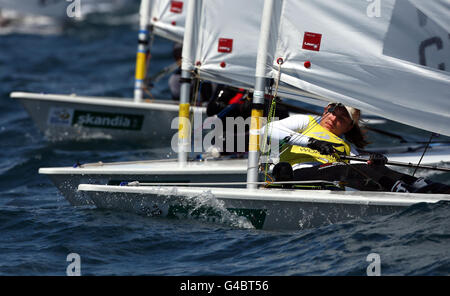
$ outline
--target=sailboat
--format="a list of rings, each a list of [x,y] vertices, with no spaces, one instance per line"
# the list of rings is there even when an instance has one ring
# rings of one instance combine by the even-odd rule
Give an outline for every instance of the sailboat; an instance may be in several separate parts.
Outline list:
[[[54,1],[30,0],[26,1],[22,0],[0,0],[0,9],[12,10],[22,14],[35,15],[50,17],[56,19],[60,19],[67,18],[67,7],[69,3],[65,1]]]
[[[140,22],[139,41],[137,53],[135,89],[134,98],[116,98],[85,96],[81,96],[74,94],[53,94],[14,92],[10,94],[11,98],[18,100],[24,107],[40,131],[49,139],[53,141],[89,139],[98,138],[133,141],[147,141],[157,137],[161,143],[170,144],[172,119],[178,115],[178,104],[170,100],[147,99],[144,94],[145,87],[144,80],[148,71],[147,66],[153,33],[176,42],[182,42],[184,27],[185,12],[182,1],[156,1],[142,0],[140,10]],[[205,107],[192,106],[192,112],[205,112]]]
[[[195,69],[201,79],[252,89],[254,85],[254,66],[243,67],[240,63],[244,60],[250,65],[255,65],[258,40],[263,1],[253,1],[245,4],[246,9],[239,11],[233,8],[243,4],[233,0],[233,2],[197,2],[196,11],[198,24],[192,28],[192,37],[185,37],[193,39],[193,48],[190,53],[184,54],[185,66],[188,70]],[[101,161],[96,163],[78,164],[74,162],[74,166],[60,167],[44,167],[39,169],[39,173],[48,176],[70,203],[74,205],[92,204],[91,200],[77,192],[78,185],[84,183],[117,185],[123,182],[134,181],[158,183],[189,183],[193,185],[204,184],[209,187],[213,184],[226,182],[242,182],[241,186],[234,184],[228,186],[245,187],[247,172],[247,162],[246,158],[223,157],[218,159],[203,153],[207,147],[201,147],[197,152],[203,155],[198,159],[187,160],[186,153],[182,162],[172,159],[105,163]],[[185,19],[169,19],[175,15],[169,11],[187,8],[179,3],[172,9],[173,3],[166,1],[157,1],[152,4],[160,13],[159,19],[158,26],[153,27],[154,32],[171,40],[177,41],[179,34],[184,33]],[[434,147],[424,156],[422,163],[437,163],[444,160],[445,150]],[[400,153],[389,155],[390,159],[412,162],[418,162],[420,154],[411,152],[410,154]],[[155,127],[158,133],[169,126],[169,122],[175,115],[165,114],[163,119],[159,118],[164,115],[157,114]],[[202,111],[195,107],[193,113],[194,121],[194,139],[197,131],[201,131],[204,120]],[[219,45],[223,46],[225,37],[235,35],[236,26],[225,25],[231,22],[249,34],[234,36],[231,46],[223,47],[219,52]],[[151,139],[161,140],[160,134],[152,134]],[[149,108],[155,108],[155,104],[140,103]],[[172,105],[172,112],[178,112],[178,106]],[[141,95],[141,89],[137,87],[137,96]],[[251,16],[247,15],[249,10],[255,12]],[[97,100],[93,99],[86,99],[86,103]],[[307,97],[311,101],[317,99]],[[130,103],[133,107],[138,104]],[[164,13],[170,16],[165,18]],[[117,100],[115,104],[122,103]],[[217,10],[222,13],[217,15]],[[171,138],[176,142],[177,138]],[[80,101],[79,97],[75,100]],[[166,125],[162,124],[167,121]]]
[[[123,0],[72,0],[68,1],[64,0],[0,0],[0,35],[6,34],[17,33],[48,35],[61,34],[65,24],[82,20],[92,14],[99,13],[109,13],[124,9],[130,2]]]
[[[446,52],[436,56],[428,53],[432,50],[439,50],[448,45],[448,22],[442,19],[442,10],[446,8],[444,1],[413,1],[389,0],[370,3],[348,0],[331,3],[325,0],[311,1],[283,1],[265,0],[259,40],[254,92],[254,103],[257,108],[265,98],[267,78],[276,79],[280,88],[294,94],[307,91],[337,102],[341,102],[395,121],[449,136],[449,97],[450,76],[445,70]],[[221,221],[225,214],[246,218],[255,228],[270,229],[303,229],[378,214],[391,213],[417,203],[450,202],[450,194],[436,194],[292,189],[263,188],[258,176],[260,126],[255,118],[252,122],[246,188],[187,187],[180,184],[172,185],[131,182],[124,186],[82,184],[77,188],[98,207],[133,211],[153,216],[182,217],[194,217],[211,221]],[[414,51],[408,51],[412,44],[416,45]],[[253,113],[257,116],[262,113],[257,109]]]
[[[247,158],[223,157],[219,158],[203,153],[206,150],[201,140],[200,151],[194,151],[203,155],[198,159],[192,159],[191,154],[188,150],[192,147],[188,140],[190,131],[184,129],[172,138],[175,148],[180,151],[177,159],[152,160],[125,162],[105,163],[101,162],[84,164],[67,167],[48,167],[39,169],[39,173],[47,175],[72,205],[83,205],[92,204],[91,200],[78,193],[77,189],[78,185],[83,183],[106,184],[118,184],[129,181],[176,184],[190,182],[194,184],[204,183],[208,185],[219,182],[245,182],[247,173]],[[175,24],[185,25],[185,29],[181,30],[184,34],[183,47],[183,69],[188,69],[183,74],[188,81],[191,77],[191,72],[197,61],[201,61],[205,69],[216,64],[216,60],[209,57],[210,52],[194,50],[202,46],[217,46],[217,41],[210,39],[208,33],[213,30],[218,32],[221,28],[220,23],[213,22],[206,26],[209,14],[201,14],[201,17],[191,17],[189,25],[186,19]],[[190,84],[185,82],[181,92],[180,104],[174,107],[181,120],[191,121],[187,117],[190,112],[193,116],[193,133],[195,139],[197,131],[202,135],[204,119],[202,109],[189,106],[190,90]],[[164,11],[170,11],[171,5],[177,5],[173,10],[186,9],[186,5],[193,5],[197,16],[203,8],[213,11],[218,6],[194,1],[186,1],[182,2],[174,1],[164,1],[159,4],[163,7],[170,7]],[[172,21],[169,21],[165,26],[158,26],[159,33],[169,38],[173,38]],[[240,84],[240,79],[231,78],[225,81],[220,79],[214,81],[235,85]],[[225,62],[229,65],[236,64],[232,59],[233,55],[228,54],[223,56],[221,62]],[[166,126],[159,123],[156,125],[158,132],[167,132],[172,126]],[[245,4],[251,9],[255,8],[255,3],[260,3],[258,10],[262,11],[262,1]],[[242,44],[247,37],[241,35],[240,42],[236,38],[235,42]],[[259,32],[259,27],[253,27],[257,32],[253,35],[256,41]],[[142,95],[141,88],[137,88],[136,97]],[[257,45],[253,43],[253,52],[256,53]],[[225,22],[227,14],[219,17]],[[198,41],[198,36],[202,36],[203,42]],[[157,134],[151,138],[160,140]],[[232,7],[222,2],[223,7]],[[198,21],[203,26],[194,26]],[[255,21],[259,21],[259,16],[255,15]],[[254,64],[257,57],[252,57]],[[245,183],[237,186],[245,187]],[[247,13],[241,12],[242,17]],[[178,120],[174,126],[178,127]],[[143,9],[143,13],[149,10]],[[239,3],[234,0],[233,3]]]

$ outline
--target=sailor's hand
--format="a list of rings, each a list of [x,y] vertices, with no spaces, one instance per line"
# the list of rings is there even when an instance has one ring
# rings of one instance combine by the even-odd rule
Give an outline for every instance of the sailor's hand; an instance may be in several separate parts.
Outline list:
[[[387,157],[382,154],[378,153],[371,153],[370,156],[369,161],[368,159],[367,164],[372,165],[378,165],[382,166],[386,165],[388,161]]]
[[[331,155],[335,153],[336,151],[332,144],[328,142],[319,140],[312,138],[311,137],[308,141],[307,147],[318,151],[320,154],[327,155]]]

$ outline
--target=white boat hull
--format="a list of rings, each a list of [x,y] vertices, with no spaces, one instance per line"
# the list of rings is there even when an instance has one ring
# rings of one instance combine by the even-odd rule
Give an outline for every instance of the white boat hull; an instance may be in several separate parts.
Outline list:
[[[195,161],[188,163],[181,168],[177,160],[155,161],[154,160],[134,162],[100,163],[87,164],[76,167],[66,167],[40,168],[38,173],[47,175],[68,201],[74,206],[87,205],[92,204],[91,200],[82,195],[77,192],[78,185],[83,183],[92,184],[114,184],[118,185],[122,182],[129,182],[136,181],[150,183],[193,183],[197,184],[201,182],[209,186],[213,183],[224,182],[245,182],[247,175],[247,159],[232,159],[230,160],[219,160]],[[230,184],[230,186],[235,186],[235,184]],[[239,186],[245,187],[245,184]]]
[[[215,159],[217,160],[197,161],[190,161],[185,167],[180,167],[179,163],[175,160],[155,160],[109,163],[102,163],[102,162],[86,164],[75,167],[54,167],[40,168],[39,173],[48,176],[54,184],[72,205],[79,205],[92,204],[91,199],[86,199],[84,195],[77,194],[77,186],[84,183],[87,184],[116,185],[125,182],[137,181],[145,183],[190,183],[194,186],[199,183],[203,183],[211,187],[210,183],[231,182],[246,182],[247,178],[247,159]],[[443,160],[448,162],[450,154],[428,153],[423,159],[421,164],[432,164],[438,163]],[[402,154],[392,155],[388,159],[395,161],[415,162],[419,160],[420,153],[410,154],[406,159]],[[244,188],[245,185],[238,185]],[[235,184],[230,184],[230,186],[235,186]],[[263,180],[262,176],[259,180]]]
[[[176,129],[171,128],[172,120],[178,116],[179,108],[177,102],[157,100],[149,102],[135,102],[131,99],[115,98],[87,97],[71,95],[59,95],[12,92],[11,97],[20,101],[42,133],[49,139],[53,141],[74,140],[84,140],[93,138],[134,141],[150,141],[158,138],[158,143],[165,146],[170,145],[172,136],[176,133]],[[198,112],[205,113],[205,107],[192,107],[192,112]]]
[[[78,190],[91,199],[96,207],[106,209],[114,209],[152,216],[159,216],[173,218],[191,218],[228,224],[241,227],[251,227],[270,230],[275,229],[291,230],[322,226],[353,219],[364,218],[375,215],[386,215],[400,210],[417,203],[435,203],[441,201],[450,201],[450,195],[440,194],[417,194],[368,192],[354,191],[350,192],[321,190],[264,189],[210,188],[162,186],[116,186],[80,184]]]

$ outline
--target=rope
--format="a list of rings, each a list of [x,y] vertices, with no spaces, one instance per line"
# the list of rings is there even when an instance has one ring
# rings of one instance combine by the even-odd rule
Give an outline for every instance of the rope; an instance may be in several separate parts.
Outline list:
[[[154,38],[154,33],[153,29],[151,29],[148,36],[148,40],[146,56],[145,67],[145,76],[143,80],[143,84],[142,88],[144,92],[148,97],[143,99],[152,101],[154,98],[147,86],[148,82],[148,77],[149,73],[150,65],[152,58],[151,49]]]
[[[148,97],[146,98],[143,99],[150,101],[151,102],[155,100],[152,94],[148,88],[147,85],[144,84],[143,86],[143,90],[146,95],[148,95]]]
[[[252,184],[261,185],[267,185],[267,182],[216,182],[190,183],[192,182],[186,183],[150,183],[135,181],[130,182],[123,182],[119,185],[114,185],[117,186],[175,186],[197,186],[195,185],[202,186],[231,186]],[[310,180],[306,181],[282,181],[270,183],[273,185],[296,184],[301,185],[305,185],[317,183],[321,183],[334,185],[338,186],[339,182],[335,181],[317,180]]]
[[[197,106],[197,102],[199,95],[198,95],[200,83],[200,77],[196,71],[194,69],[192,72],[191,70],[191,75],[195,81],[193,93],[193,96],[191,96],[192,100],[190,100],[191,107],[192,106]],[[191,127],[194,127],[194,116],[189,116]],[[198,127],[201,128],[202,126]]]
[[[418,169],[421,162],[431,142],[434,135],[434,133],[431,133],[430,139],[429,139],[428,143],[427,143],[425,148],[417,165],[416,166],[414,171],[412,175],[414,177],[415,174],[417,170]]]
[[[335,157],[340,160],[339,162],[344,164],[352,169],[361,175],[366,178],[366,184],[364,185],[367,185],[369,181],[371,181],[376,184],[379,188],[380,190],[384,190],[384,187],[378,182],[372,178],[362,171],[351,165],[351,164],[341,160],[341,158],[339,154],[337,153],[335,153]]]
[[[268,128],[266,128],[264,133],[263,140],[263,151],[267,157],[268,159],[270,156],[270,149],[266,149],[268,144],[270,148],[271,141],[269,136],[269,127],[271,122],[275,115],[276,109],[276,99],[279,86],[279,83],[281,75],[281,66],[283,63],[283,61],[281,58],[277,59],[278,67],[278,71],[277,78],[275,81],[275,90],[272,99],[271,105],[269,111],[266,125]],[[264,181],[268,184],[273,183],[273,179],[268,175],[268,162],[265,163],[264,174],[265,178]],[[270,183],[267,179],[267,177],[271,178],[271,179]],[[268,140],[269,137],[269,142]]]
[[[199,96],[198,94],[200,86],[200,76],[194,71],[192,71],[191,74],[192,77],[194,78],[195,82],[193,93],[194,95],[192,96],[191,105],[195,105],[196,107]]]

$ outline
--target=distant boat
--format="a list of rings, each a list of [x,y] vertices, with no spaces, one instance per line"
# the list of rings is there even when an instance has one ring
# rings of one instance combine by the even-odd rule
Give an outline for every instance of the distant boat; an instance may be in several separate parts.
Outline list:
[[[63,0],[0,0],[0,10],[12,10],[22,15],[29,15],[44,16],[60,20],[74,18],[82,18],[91,13],[100,13],[116,11],[124,8],[129,1],[123,0],[69,0],[71,1]]]
[[[56,35],[60,34],[64,31],[65,25],[82,21],[94,14],[108,14],[109,18],[101,21],[107,23],[113,23],[116,21],[110,16],[119,17],[124,14],[128,14],[132,11],[131,7],[137,7],[133,4],[133,0],[128,1],[124,0],[69,0],[0,0],[0,35],[13,34],[13,33],[24,34],[49,35]]]
[[[178,115],[178,104],[169,98],[165,100],[150,99],[144,95],[145,86],[144,81],[148,72],[147,66],[153,33],[176,42],[182,42],[184,27],[185,10],[182,5],[173,10],[171,1],[143,1],[140,11],[140,26],[136,68],[136,85],[134,98],[117,98],[82,96],[74,94],[51,94],[19,92],[13,92],[9,95],[20,102],[31,117],[41,132],[51,141],[82,140],[98,138],[104,139],[134,141],[153,141],[157,138],[160,143],[170,144],[170,140],[175,131],[171,129],[172,120]],[[41,7],[38,0],[25,9],[38,12],[45,7],[48,8],[47,14],[57,15],[62,9],[61,5],[66,7],[69,2],[61,1],[52,1]],[[87,8],[91,6],[91,12],[96,11],[105,5],[115,3],[123,3],[127,1],[105,0],[101,1],[91,0],[87,1],[83,0],[82,5]],[[0,0],[21,8],[27,1],[10,1]],[[193,112],[205,113],[205,107],[193,107]]]

